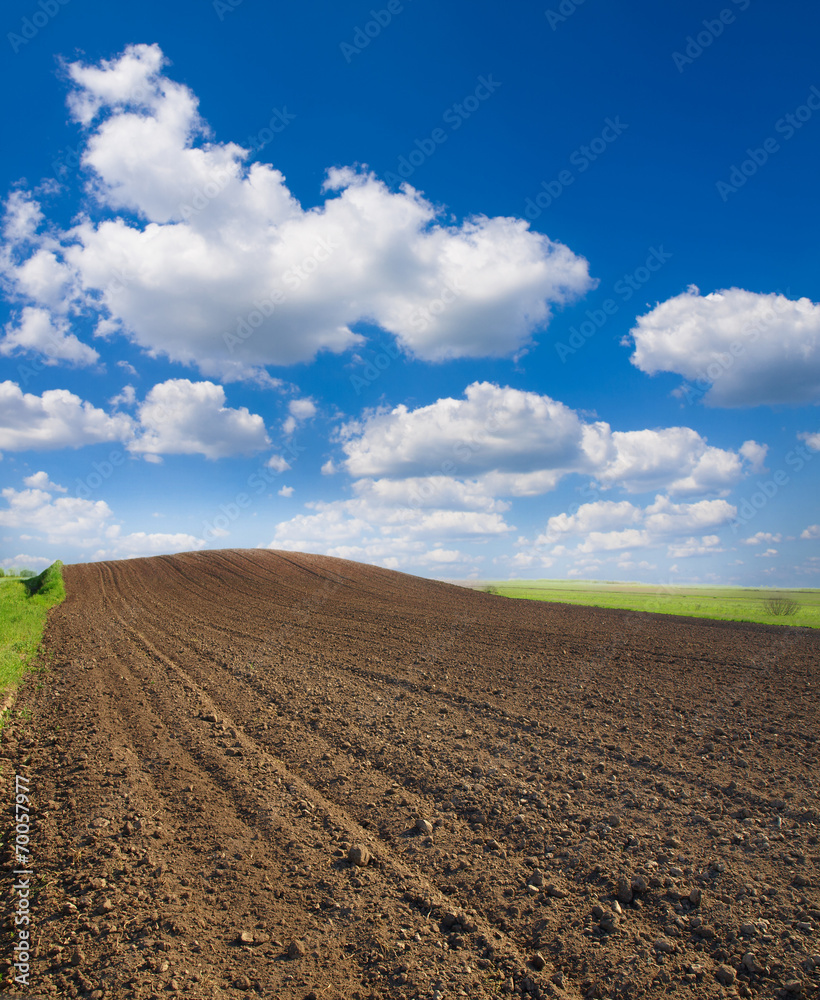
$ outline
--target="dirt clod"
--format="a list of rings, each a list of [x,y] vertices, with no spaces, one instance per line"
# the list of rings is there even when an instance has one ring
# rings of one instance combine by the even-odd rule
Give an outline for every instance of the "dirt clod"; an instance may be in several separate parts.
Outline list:
[[[725,965],[719,965],[715,971],[715,977],[723,986],[730,986],[734,984],[736,979],[736,973],[733,969]]]
[[[303,942],[299,940],[292,940],[287,949],[287,955],[289,959],[297,959],[302,957],[307,953],[306,948]]]
[[[361,867],[367,866],[371,860],[371,854],[368,848],[362,844],[354,844],[348,852],[348,861],[353,865]]]

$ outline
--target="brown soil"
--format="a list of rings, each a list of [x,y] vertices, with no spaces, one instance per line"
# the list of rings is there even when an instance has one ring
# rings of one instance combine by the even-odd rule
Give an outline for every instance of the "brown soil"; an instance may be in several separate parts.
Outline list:
[[[14,772],[27,774],[33,789],[34,955],[26,996],[116,998],[358,998],[615,997],[810,996],[820,989],[819,635],[811,631],[510,600],[342,560],[283,552],[230,550],[66,567],[67,601],[52,612],[45,645],[51,666],[28,677],[2,741],[3,793],[11,804]],[[11,860],[5,849],[3,983],[13,951]]]

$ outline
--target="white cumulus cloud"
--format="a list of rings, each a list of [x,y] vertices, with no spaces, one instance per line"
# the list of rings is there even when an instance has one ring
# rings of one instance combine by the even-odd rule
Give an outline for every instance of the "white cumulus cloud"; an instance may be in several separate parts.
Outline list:
[[[587,535],[594,531],[611,530],[640,523],[643,517],[643,510],[628,501],[596,501],[581,506],[573,515],[562,513],[549,518],[545,532],[537,539],[537,544],[550,544],[567,535]]]
[[[613,432],[606,421],[586,422],[577,412],[548,396],[478,381],[466,387],[463,399],[445,398],[413,410],[404,405],[372,413],[343,427],[340,432],[347,471],[354,476],[403,479],[444,476],[461,480],[470,479],[488,495],[527,496],[551,491],[566,474],[577,473],[594,476],[604,488],[616,487],[635,493],[666,489],[670,494],[727,493],[746,473],[750,458],[756,465],[762,447],[747,441],[738,452],[713,447],[693,429],[684,427]]]
[[[34,569],[43,569],[51,564],[56,560],[46,557],[33,556],[23,553],[21,553],[13,557],[2,559],[2,567],[5,569],[23,569],[27,568]]]
[[[752,440],[745,441],[739,450],[742,457],[748,461],[750,466],[749,470],[753,475],[766,470],[764,465],[769,446],[760,444]]]
[[[753,546],[765,543],[779,543],[783,539],[780,533],[774,534],[769,532],[759,531],[754,535],[742,540],[742,544]]]
[[[70,447],[77,448],[88,444],[130,439],[133,429],[133,422],[130,417],[121,414],[109,415],[67,390],[62,389],[48,390],[39,396],[23,392],[17,384],[11,381],[0,382],[0,450],[17,451],[31,449],[43,450]]]
[[[388,507],[419,509],[477,510],[488,512],[503,512],[509,508],[509,503],[494,498],[485,488],[475,481],[462,482],[447,476],[413,477],[406,479],[362,479],[354,482],[353,489],[359,498],[374,505]]]
[[[290,470],[291,466],[283,456],[277,455],[273,455],[267,460],[266,465],[268,467],[279,473]]]
[[[546,396],[499,386],[485,382],[468,385],[464,399],[445,398],[412,411],[402,404],[390,411],[373,414],[362,423],[349,424],[343,431],[347,470],[354,476],[395,476],[408,477],[441,474],[463,477],[493,471],[510,474],[528,474],[538,469],[567,469],[577,465],[584,452],[584,428],[578,415],[565,405]]]
[[[54,500],[48,492],[38,489],[29,489],[18,491],[12,488],[5,488],[1,494],[7,504],[7,508],[0,511],[0,526],[16,529],[31,533],[53,545],[75,545],[92,544],[102,535],[109,524],[112,513],[105,501],[93,501],[69,497],[62,497]]]
[[[594,531],[590,532],[575,550],[580,553],[589,553],[646,547],[652,543],[647,531],[635,528],[629,528],[618,531],[610,531],[606,532]]]
[[[257,452],[271,444],[262,417],[252,413],[245,407],[234,409],[227,407],[224,387],[210,382],[192,382],[186,379],[172,379],[154,386],[138,409],[142,433],[129,445],[133,452],[157,456],[165,454],[201,454],[211,459]]]
[[[187,533],[148,533],[141,531],[122,534],[118,525],[114,525],[106,534],[105,546],[92,553],[94,560],[131,558],[200,550],[206,545],[204,540]]]
[[[118,57],[95,65],[70,64],[69,108],[85,132],[82,165],[103,218],[84,217],[71,229],[35,243],[42,210],[23,192],[7,203],[7,235],[17,249],[5,268],[18,296],[37,302],[58,283],[70,302],[98,309],[103,333],[119,330],[147,351],[199,366],[202,374],[251,379],[260,366],[310,361],[320,351],[342,352],[364,341],[354,326],[365,321],[393,334],[407,353],[429,361],[519,353],[549,321],[553,310],[594,288],[586,260],[515,218],[474,216],[457,225],[409,185],[394,193],[373,174],[346,168],[328,170],[322,205],[306,211],[292,195],[281,172],[265,163],[247,164],[248,152],[234,143],[216,141],[199,113],[196,95],[163,74],[166,59],[157,45],[131,45]]]
[[[416,560],[422,562],[428,561],[432,563],[445,563],[450,564],[460,562],[464,559],[463,553],[456,549],[451,549],[435,548],[419,556]]]
[[[624,432],[613,432],[612,439],[615,453],[612,460],[598,472],[598,478],[605,485],[617,484],[630,492],[641,492],[664,488],[675,494],[688,494],[726,491],[740,479],[742,462],[739,454],[707,445],[706,441],[693,429],[685,427],[675,427],[657,430],[643,430]]]
[[[535,546],[553,545],[550,555],[560,556],[653,547],[665,544],[669,545],[669,554],[676,558],[717,551],[719,537],[713,534],[696,537],[693,533],[723,527],[736,516],[736,507],[723,499],[676,503],[666,496],[658,495],[652,503],[643,508],[630,502],[596,501],[582,505],[572,514],[563,513],[549,518],[544,532],[535,539]],[[566,543],[573,537],[580,539],[573,550]]]
[[[720,546],[719,535],[706,535],[699,538],[693,536],[682,541],[670,544],[667,551],[670,558],[682,558],[719,553],[725,551]]]
[[[269,548],[315,552],[345,558],[376,562],[394,568],[400,564],[433,565],[444,560],[437,552],[457,552],[451,545],[457,541],[467,542],[503,536],[512,529],[504,520],[500,512],[486,510],[435,508],[398,504],[370,488],[369,483],[360,497],[346,501],[314,502],[305,505],[315,513],[298,515],[277,525]],[[459,562],[470,558],[459,553]]]
[[[17,530],[20,539],[36,539],[54,546],[96,549],[91,557],[95,559],[120,558],[201,549],[206,541],[186,533],[147,533],[143,531],[124,533],[121,525],[114,520],[113,512],[105,501],[84,499],[77,497],[53,497],[51,492],[43,488],[63,489],[49,482],[44,471],[25,478],[25,485],[40,487],[19,490],[9,487],[0,493],[7,506],[0,510],[0,527]]]
[[[317,412],[317,408],[313,400],[309,398],[292,399],[288,404],[289,415],[283,423],[283,431],[286,436],[292,434],[299,424],[315,416]]]
[[[337,437],[345,457],[341,465],[352,478],[353,499],[306,505],[311,511],[278,524],[270,547],[301,549],[354,558],[417,560],[420,539],[432,539],[434,549],[449,550],[456,538],[480,544],[514,530],[506,519],[511,497],[536,495],[554,489],[563,477],[574,474],[597,478],[602,490],[617,489],[635,493],[665,489],[669,495],[659,494],[645,507],[626,500],[599,500],[551,518],[535,544],[555,546],[549,554],[537,553],[531,565],[549,565],[544,561],[573,552],[579,560],[596,552],[615,552],[664,545],[679,537],[702,535],[728,523],[737,509],[723,498],[682,502],[678,498],[698,493],[725,494],[766,450],[749,441],[737,452],[714,448],[689,427],[614,433],[605,421],[588,422],[578,412],[547,396],[480,381],[467,386],[463,398],[442,398],[413,410],[406,405],[366,412],[361,419],[342,424]],[[322,472],[336,471],[337,465],[329,460]],[[578,538],[574,550],[560,543]],[[524,553],[515,565],[525,565]]]
[[[702,296],[693,286],[687,292],[667,300],[639,318],[630,333],[635,349],[630,361],[645,373],[674,372],[684,376],[707,405],[729,407],[812,404],[820,402],[820,305],[804,297],[794,301],[779,293],[756,293],[733,287]]]
[[[129,407],[134,405],[136,401],[136,391],[132,385],[125,385],[120,393],[116,394],[108,400],[109,404],[114,407],[123,406]]]
[[[653,503],[645,509],[645,525],[652,533],[657,535],[680,534],[689,531],[695,532],[725,526],[734,518],[737,512],[736,507],[723,499],[698,501],[693,503],[675,503],[666,497],[658,496]]]
[[[82,342],[69,331],[67,322],[62,319],[54,319],[46,309],[28,306],[23,309],[17,325],[10,323],[6,325],[4,335],[0,342],[0,355],[35,354],[43,356],[46,364],[51,365],[64,361],[76,366],[88,366],[96,364],[100,358],[98,352]]]
[[[0,450],[54,449],[81,446],[110,441],[122,441],[134,454],[142,454],[146,460],[160,462],[164,454],[201,454],[211,459],[258,452],[271,445],[263,418],[244,407],[228,408],[224,388],[209,381],[195,382],[185,379],[172,379],[153,386],[138,408],[138,421],[124,413],[109,414],[66,390],[48,390],[40,396],[24,393],[17,384],[9,381],[0,384]],[[136,400],[130,386],[111,402],[115,405],[124,402],[129,405]],[[284,459],[272,458],[269,464],[280,463],[277,472],[288,466]]]
[[[24,478],[23,483],[28,487],[49,492],[56,492],[67,493],[67,488],[52,482],[46,471],[39,471]]]
[[[26,191],[16,190],[9,195],[5,207],[3,223],[3,234],[6,240],[12,245],[25,242],[33,238],[43,219],[43,214],[39,206]]]

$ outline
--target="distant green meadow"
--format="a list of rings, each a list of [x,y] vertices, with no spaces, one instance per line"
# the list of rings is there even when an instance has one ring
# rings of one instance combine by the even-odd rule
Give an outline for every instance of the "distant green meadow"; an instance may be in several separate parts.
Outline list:
[[[725,620],[820,628],[820,589],[783,589],[694,586],[667,586],[609,581],[521,580],[517,581],[488,581],[471,584],[474,589],[488,591],[504,597],[525,599]]]

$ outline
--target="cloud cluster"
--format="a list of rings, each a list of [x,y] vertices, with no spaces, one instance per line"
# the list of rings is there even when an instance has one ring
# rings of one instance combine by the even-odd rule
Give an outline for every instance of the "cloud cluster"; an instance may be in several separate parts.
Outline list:
[[[110,415],[67,390],[59,389],[45,391],[41,396],[25,393],[12,381],[0,382],[0,451],[42,450],[81,446],[103,442],[129,440],[132,435],[133,421],[127,415],[119,414]]]
[[[746,462],[756,467],[765,447],[749,441],[737,452],[711,447],[694,429],[683,427],[614,432],[605,421],[586,422],[577,412],[547,396],[484,382],[468,385],[463,399],[445,398],[413,411],[402,404],[391,410],[376,412],[340,430],[347,471],[354,476],[407,480],[416,477],[444,476],[458,480],[471,480],[489,496],[534,496],[553,489],[564,476],[574,473],[592,476],[605,488],[616,486],[633,493],[664,489],[673,495],[724,494],[743,476]]]
[[[54,562],[54,559],[47,557],[33,556],[23,553],[21,553],[15,556],[3,558],[0,564],[5,569],[13,568],[17,569],[26,568],[30,569],[41,570]]]
[[[758,531],[754,535],[742,540],[741,543],[750,546],[754,546],[766,543],[780,543],[783,537],[780,533],[774,534],[770,532]]]
[[[820,402],[820,305],[804,297],[794,301],[778,293],[760,294],[733,287],[702,296],[694,285],[685,293],[669,299],[638,319],[630,333],[635,349],[630,361],[645,373],[675,372],[690,381],[680,394],[702,398],[707,405],[729,407],[812,404]]]
[[[92,501],[71,497],[60,497],[54,500],[50,493],[44,490],[31,488],[19,491],[7,487],[1,494],[8,507],[0,512],[0,526],[21,530],[34,535],[50,544],[57,545],[69,545],[82,544],[79,539],[92,539],[92,545],[102,536],[113,515],[105,501]]]
[[[0,526],[25,532],[27,541],[37,541],[63,549],[67,546],[93,551],[91,558],[127,558],[135,556],[200,549],[205,545],[204,540],[185,533],[123,533],[107,503],[101,500],[94,501],[72,497],[54,498],[51,491],[66,492],[64,487],[49,482],[45,472],[38,472],[26,479],[27,484],[34,482],[48,485],[50,489],[30,488],[19,490],[7,488],[0,494],[6,503],[5,509],[0,509]],[[30,564],[34,559],[26,557]]]
[[[669,545],[667,553],[670,558],[685,558],[693,556],[718,554],[725,551],[720,545],[720,539],[718,535],[706,535],[699,538],[690,537],[682,541],[673,543]]]
[[[439,508],[422,509],[381,504],[375,497],[366,495],[352,500],[308,503],[307,507],[316,512],[297,516],[278,524],[268,548],[298,551],[318,552],[342,558],[379,563],[391,569],[408,565],[438,567],[447,564],[469,567],[477,565],[478,559],[452,546],[504,535],[512,530],[500,513]]]
[[[205,540],[188,533],[147,533],[142,531],[123,534],[119,525],[114,525],[107,531],[103,546],[93,553],[92,559],[121,559],[200,550],[206,545]]]
[[[596,501],[580,506],[574,514],[563,513],[549,518],[544,532],[535,539],[536,546],[553,546],[550,555],[590,554],[667,545],[667,553],[672,559],[723,551],[719,547],[719,535],[704,533],[728,525],[736,514],[736,507],[723,499],[705,500],[689,503],[677,503],[659,494],[651,504],[644,507],[625,501]],[[567,543],[572,537],[581,539],[574,549],[567,548]]]
[[[137,419],[120,412],[109,414],[66,390],[49,390],[38,396],[23,392],[15,382],[0,383],[0,449],[12,451],[55,449],[115,441],[122,442],[133,454],[142,454],[147,460],[160,461],[163,454],[199,454],[211,459],[260,452],[271,445],[262,416],[250,413],[246,407],[232,408],[226,406],[225,388],[208,381],[193,382],[187,379],[172,379],[155,385],[137,407]],[[115,405],[134,405],[136,398],[132,388],[128,387],[111,401]]]
[[[678,502],[677,498],[699,494],[724,495],[765,457],[766,447],[749,440],[736,452],[711,447],[695,430],[682,427],[614,433],[605,421],[586,422],[579,413],[547,396],[483,382],[468,385],[462,399],[446,398],[412,410],[405,405],[370,413],[339,428],[339,441],[345,456],[343,467],[353,478],[353,499],[310,504],[311,512],[279,523],[270,546],[305,550],[382,562],[400,553],[415,564],[424,539],[437,540],[440,545],[502,537],[515,529],[504,516],[510,507],[509,497],[533,496],[553,490],[562,478],[576,473],[597,481],[600,490],[619,489],[632,494],[665,490],[645,507],[626,500],[600,500],[552,517],[534,545],[553,547],[549,552],[532,552],[533,544],[521,538],[522,552],[513,559],[513,568],[547,567],[560,555],[591,560],[595,553],[619,553],[629,549],[666,545],[676,558],[718,551],[713,531],[730,522],[737,509],[723,498]],[[572,551],[566,544],[573,536],[580,540]]]
[[[312,360],[319,351],[341,352],[363,341],[353,326],[366,321],[394,335],[407,353],[426,360],[509,355],[522,350],[549,321],[552,310],[593,288],[586,261],[564,246],[530,230],[525,219],[473,217],[458,225],[442,218],[434,206],[409,185],[394,193],[369,172],[339,167],[328,170],[322,206],[305,210],[291,194],[281,173],[266,163],[246,164],[248,152],[236,144],[213,141],[192,91],[162,74],[165,59],[158,45],[133,45],[115,59],[95,65],[70,64],[69,109],[85,133],[82,160],[93,210],[63,234],[36,237],[44,215],[38,204],[18,191],[7,202],[4,269],[20,300],[32,307],[66,312],[81,307],[97,309],[101,334],[120,330],[147,351],[199,366],[201,372],[228,378],[250,378],[260,365],[285,365]],[[74,353],[90,358],[71,342]],[[21,334],[8,343],[24,344]]]

